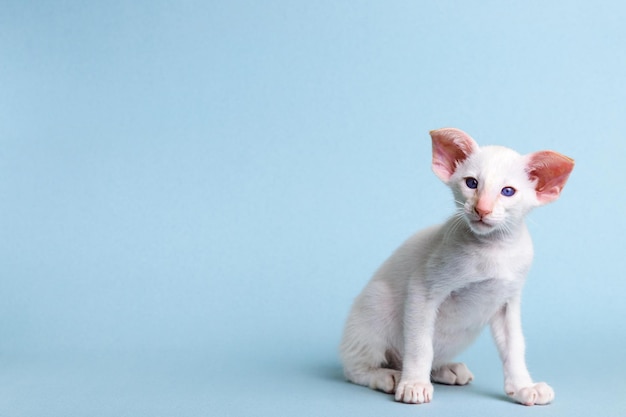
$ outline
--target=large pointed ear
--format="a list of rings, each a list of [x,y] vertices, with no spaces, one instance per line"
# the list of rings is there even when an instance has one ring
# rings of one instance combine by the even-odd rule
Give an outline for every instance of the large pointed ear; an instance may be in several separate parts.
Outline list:
[[[553,151],[541,151],[529,155],[526,170],[531,181],[536,181],[535,188],[537,198],[540,204],[545,204],[556,200],[559,196],[568,178],[574,167],[574,160],[568,157]]]
[[[430,135],[432,139],[432,168],[435,174],[442,180],[447,183],[459,164],[461,163],[478,148],[477,143],[466,133],[458,129],[452,128],[445,128],[431,131]]]

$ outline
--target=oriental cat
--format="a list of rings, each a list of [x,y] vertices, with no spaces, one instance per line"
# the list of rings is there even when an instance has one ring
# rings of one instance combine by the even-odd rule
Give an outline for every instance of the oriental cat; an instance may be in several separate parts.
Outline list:
[[[408,239],[381,266],[355,301],[349,314],[340,347],[345,376],[351,382],[394,394],[397,401],[417,404],[430,402],[433,396],[433,383],[464,385],[472,381],[473,375],[464,364],[451,361],[474,341],[485,326],[489,325],[503,365],[505,393],[523,405],[548,404],[554,399],[554,391],[547,383],[533,381],[526,366],[524,337],[522,332],[520,308],[522,288],[533,257],[533,246],[524,218],[531,209],[555,201],[559,196],[574,166],[572,159],[553,151],[543,151],[522,155],[508,148],[497,146],[480,147],[467,133],[451,127],[429,132],[432,139],[432,170],[453,192],[457,210],[445,223],[422,230]]]

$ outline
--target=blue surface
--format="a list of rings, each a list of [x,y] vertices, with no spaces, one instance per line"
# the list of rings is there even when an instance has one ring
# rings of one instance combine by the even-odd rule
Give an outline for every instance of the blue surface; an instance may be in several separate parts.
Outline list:
[[[321,2],[2,1],[0,9],[0,416],[112,416],[449,415],[626,416],[625,236],[626,224],[624,116],[626,112],[626,7],[620,2]],[[462,356],[477,378],[469,387],[436,387],[434,403],[422,406],[397,405],[390,396],[343,382],[336,349],[349,306],[377,266],[413,231],[444,220],[454,208],[448,191],[431,172],[429,130],[446,126],[463,128],[483,144],[503,144],[524,153],[551,148],[575,158],[578,163],[560,201],[531,213],[530,224],[536,247],[536,259],[527,284],[523,308],[530,372],[554,386],[557,398],[551,406],[524,408],[503,397],[499,360],[487,333]]]

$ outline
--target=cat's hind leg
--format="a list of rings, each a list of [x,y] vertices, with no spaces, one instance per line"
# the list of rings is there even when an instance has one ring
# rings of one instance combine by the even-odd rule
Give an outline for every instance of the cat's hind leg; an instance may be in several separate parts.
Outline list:
[[[394,393],[401,376],[401,372],[397,370],[380,367],[376,368],[372,367],[363,367],[359,368],[344,369],[346,378],[350,381],[356,384],[367,386],[372,389],[378,390],[387,393]]]
[[[391,350],[385,348],[384,343],[380,340],[373,339],[366,343],[352,339],[344,339],[341,351],[345,377],[348,381],[387,393],[394,393],[401,376],[401,363],[398,354]]]
[[[393,393],[399,383],[402,370],[401,355],[397,347],[402,345],[401,315],[392,291],[389,284],[378,280],[372,280],[355,302],[346,323],[340,347],[340,353],[346,378],[351,382],[388,393]]]
[[[437,383],[449,385],[465,385],[472,381],[474,377],[465,364],[461,363],[452,363],[448,364],[445,364],[431,371],[431,377],[432,381]]]

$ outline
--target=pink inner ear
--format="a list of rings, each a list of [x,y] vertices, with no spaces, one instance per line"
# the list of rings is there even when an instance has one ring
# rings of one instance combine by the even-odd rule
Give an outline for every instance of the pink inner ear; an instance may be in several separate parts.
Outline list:
[[[533,181],[537,181],[535,186],[537,197],[540,203],[544,204],[556,200],[559,196],[574,166],[574,161],[568,157],[553,151],[541,151],[530,155],[529,161],[527,165],[528,176]]]
[[[472,153],[478,148],[476,142],[466,133],[458,129],[452,128],[445,128],[436,130],[430,132],[432,140],[432,168],[436,175],[446,183],[454,173],[458,164],[464,161]]]

